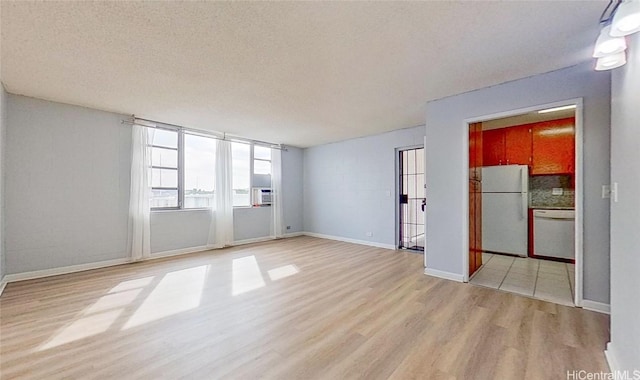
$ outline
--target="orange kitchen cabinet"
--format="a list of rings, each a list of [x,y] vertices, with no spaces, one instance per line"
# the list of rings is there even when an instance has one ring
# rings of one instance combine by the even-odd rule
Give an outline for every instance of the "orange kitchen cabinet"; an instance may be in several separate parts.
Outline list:
[[[483,166],[492,166],[506,164],[505,155],[505,133],[504,129],[493,129],[493,130],[482,131],[482,162]]]
[[[532,130],[532,164],[531,175],[552,174],[573,174],[575,170],[575,118],[571,117],[547,122],[542,122],[534,124]]]
[[[505,128],[505,157],[503,163],[511,165],[517,164],[518,165],[530,165],[532,160],[532,138],[530,125],[520,125],[520,126]]]

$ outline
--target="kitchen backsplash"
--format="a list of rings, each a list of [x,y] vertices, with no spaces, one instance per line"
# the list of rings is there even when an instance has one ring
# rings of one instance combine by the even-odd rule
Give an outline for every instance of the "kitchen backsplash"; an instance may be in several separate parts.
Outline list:
[[[571,175],[543,175],[541,176],[531,176],[529,179],[530,201],[531,207],[575,207],[575,190],[572,185]],[[553,195],[553,188],[562,188],[562,195]]]

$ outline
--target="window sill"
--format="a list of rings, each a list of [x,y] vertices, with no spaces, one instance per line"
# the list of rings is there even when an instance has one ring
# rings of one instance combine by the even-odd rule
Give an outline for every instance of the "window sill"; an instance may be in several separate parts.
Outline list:
[[[189,212],[193,211],[200,212],[204,211],[208,212],[212,209],[208,208],[190,208],[186,209],[168,209],[164,210],[158,209],[149,211],[152,213],[163,213],[184,212]],[[264,206],[233,206],[233,209],[254,209],[261,208],[270,207],[270,205],[266,205]]]
[[[210,209],[208,208],[189,208],[187,209],[176,209],[156,210],[151,210],[151,213],[163,213],[182,212],[201,211],[210,211]]]

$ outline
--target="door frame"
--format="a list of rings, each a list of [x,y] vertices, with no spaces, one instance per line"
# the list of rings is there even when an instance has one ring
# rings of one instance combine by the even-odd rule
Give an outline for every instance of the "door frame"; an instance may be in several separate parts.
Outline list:
[[[394,202],[395,206],[395,238],[394,245],[396,250],[399,250],[398,244],[400,237],[400,206],[399,202],[400,190],[400,170],[399,153],[402,151],[423,148],[424,150],[425,145],[416,144],[418,145],[414,145],[406,146],[395,148],[395,157],[394,162],[395,168],[395,198]],[[423,255],[426,248],[426,240],[422,251]],[[425,174],[425,184],[426,182],[426,172]],[[425,186],[424,182],[422,186]],[[424,214],[426,215],[426,209]],[[426,229],[426,223],[425,226]]]
[[[572,105],[576,105],[575,114],[575,167],[576,171],[575,186],[575,225],[574,229],[575,249],[575,278],[574,303],[576,307],[582,307],[583,301],[583,278],[584,248],[583,244],[584,224],[584,188],[583,147],[584,143],[583,118],[583,97],[548,103],[470,118],[463,120],[465,129],[464,140],[464,161],[463,165],[464,185],[464,194],[468,194],[469,166],[469,138],[468,133],[470,124],[495,119],[509,117],[544,109]],[[463,282],[469,282],[469,201],[467,195],[463,201],[463,218],[464,222],[463,237]]]

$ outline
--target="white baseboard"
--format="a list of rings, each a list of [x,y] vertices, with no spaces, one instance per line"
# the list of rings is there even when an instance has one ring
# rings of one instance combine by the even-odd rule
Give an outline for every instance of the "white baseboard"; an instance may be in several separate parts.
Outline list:
[[[9,274],[4,276],[4,282],[8,283],[12,282],[28,280],[71,273],[96,269],[118,265],[125,264],[131,262],[127,259],[123,258],[124,259],[117,259],[92,263],[82,264],[56,268],[26,272],[15,274]]]
[[[619,373],[620,369],[615,353],[615,351],[612,346],[612,342],[608,342],[607,345],[605,352],[604,350],[605,357],[609,366],[610,371],[613,373]]]
[[[305,235],[320,238],[350,243],[370,246],[387,249],[396,250],[395,245],[391,244],[387,244],[368,241],[354,239],[337,236],[321,234],[312,232],[304,232],[301,234]]]
[[[213,249],[215,248],[204,246],[198,246],[192,247],[184,248],[173,250],[152,253],[150,257],[144,260],[150,260],[168,257],[182,255],[192,253],[200,252]]]
[[[429,268],[425,268],[424,273],[426,275],[428,275],[440,278],[454,281],[459,282],[464,282],[464,276],[460,274],[433,269]]]
[[[303,236],[305,235],[304,232],[292,232],[290,233],[285,233],[283,237],[285,238],[289,238],[294,237]]]
[[[608,314],[610,314],[610,305],[608,304],[603,303],[584,299],[582,301],[582,308],[587,310]]]
[[[5,276],[1,279],[0,280],[0,296],[1,296],[7,284],[6,280],[6,276]]]
[[[262,237],[246,239],[235,241],[233,242],[232,246],[235,246],[248,244],[273,240],[275,240],[275,237],[271,236],[265,236],[267,237]]]

